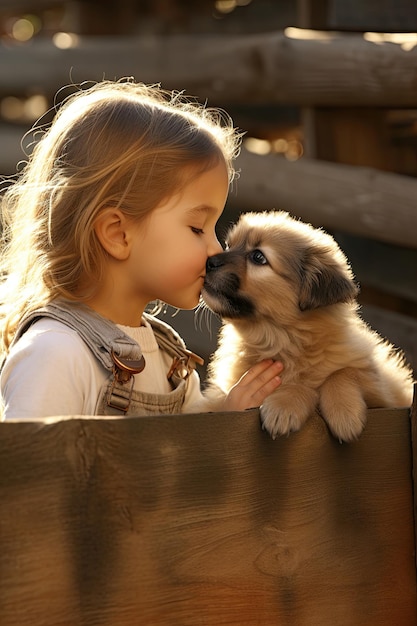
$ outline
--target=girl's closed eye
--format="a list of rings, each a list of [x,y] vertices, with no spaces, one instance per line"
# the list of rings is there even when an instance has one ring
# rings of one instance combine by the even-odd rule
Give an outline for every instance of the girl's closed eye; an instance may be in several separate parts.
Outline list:
[[[204,234],[204,230],[201,228],[195,227],[191,227],[192,232],[194,232],[196,234]]]

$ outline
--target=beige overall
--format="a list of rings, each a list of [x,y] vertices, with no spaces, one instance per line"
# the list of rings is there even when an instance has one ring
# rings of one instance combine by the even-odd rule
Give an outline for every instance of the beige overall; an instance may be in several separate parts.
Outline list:
[[[65,324],[77,332],[95,356],[109,373],[108,377],[100,392],[96,406],[95,415],[116,415],[137,416],[180,413],[184,400],[189,376],[197,362],[202,364],[202,359],[186,349],[183,340],[170,326],[148,314],[143,315],[151,325],[160,348],[174,358],[167,376],[173,388],[169,393],[157,394],[133,390],[134,376],[140,374],[146,365],[139,344],[127,335],[116,325],[82,304],[70,303],[60,300],[51,303],[30,313],[21,321],[13,343],[37,320],[43,317],[49,317]]]

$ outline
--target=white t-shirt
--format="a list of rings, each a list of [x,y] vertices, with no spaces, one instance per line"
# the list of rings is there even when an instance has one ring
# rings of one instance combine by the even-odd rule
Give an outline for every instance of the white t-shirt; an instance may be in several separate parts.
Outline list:
[[[94,415],[97,400],[102,387],[110,374],[98,361],[76,331],[61,322],[46,318],[42,318],[34,323],[11,349],[0,377],[0,388],[4,406],[3,419],[29,419],[52,416]],[[144,320],[144,326],[136,327],[120,326],[124,332],[137,341],[141,347],[146,363],[145,369],[139,374],[135,376],[134,389],[154,393],[168,393],[171,388],[166,376],[173,359],[159,348],[150,324]],[[186,413],[199,404],[202,398],[198,373],[194,371],[190,377],[182,412]]]

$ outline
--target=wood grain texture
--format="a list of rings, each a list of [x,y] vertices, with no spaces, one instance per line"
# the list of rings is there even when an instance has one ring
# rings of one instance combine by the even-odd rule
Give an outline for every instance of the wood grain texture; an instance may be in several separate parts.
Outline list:
[[[412,452],[413,482],[414,508],[415,539],[416,548],[417,546],[417,381],[414,385],[414,398],[413,405],[411,411],[411,430]],[[416,563],[416,568],[417,566],[417,547],[415,553]]]
[[[160,82],[167,89],[186,89],[188,93],[212,102],[233,103],[264,103],[300,106],[336,106],[415,107],[417,103],[417,82],[415,72],[417,46],[387,41],[382,34],[378,41],[367,41],[362,35],[286,29],[282,31],[238,35],[226,34],[221,35],[123,36],[82,37],[72,48],[59,49],[48,39],[34,39],[30,44],[30,53],[25,46],[9,44],[0,47],[0,93],[26,93],[29,87],[42,85],[44,91],[52,95],[62,85],[106,78],[119,78],[130,75],[147,83]]]
[[[320,416],[313,416],[301,432],[273,441],[260,427],[258,411],[123,419],[71,419],[58,421],[0,424],[0,625],[5,626],[191,626],[254,625],[311,626],[411,626],[415,624],[416,600],[410,412],[406,409],[382,410],[369,410],[369,423],[361,439],[343,446],[332,438]]]
[[[240,174],[235,190],[229,195],[228,206],[231,210],[230,219],[234,218],[242,211],[285,210],[313,225],[415,249],[416,245],[417,217],[414,198],[417,191],[417,181],[412,178],[371,168],[329,162],[306,158],[291,162],[278,155],[258,155],[243,149],[235,164]]]

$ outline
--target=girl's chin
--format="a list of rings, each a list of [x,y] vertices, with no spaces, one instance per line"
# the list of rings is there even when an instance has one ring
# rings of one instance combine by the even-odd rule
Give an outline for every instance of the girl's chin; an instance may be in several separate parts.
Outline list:
[[[183,301],[179,301],[168,303],[167,304],[173,308],[181,310],[192,310],[196,308],[197,308],[201,301],[201,298],[200,293],[197,298],[184,299]]]

